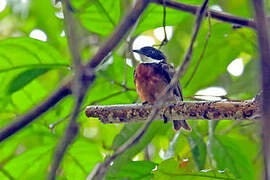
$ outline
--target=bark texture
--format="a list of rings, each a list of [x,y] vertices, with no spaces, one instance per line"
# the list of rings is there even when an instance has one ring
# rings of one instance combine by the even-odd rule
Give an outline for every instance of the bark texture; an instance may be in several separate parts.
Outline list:
[[[261,112],[259,102],[251,100],[246,100],[244,101],[194,101],[190,101],[180,102],[176,104],[166,104],[162,107],[157,116],[156,120],[164,119],[164,117],[169,120],[199,119],[212,120],[253,120],[261,118]],[[93,117],[98,118],[103,123],[119,123],[140,122],[145,121],[150,114],[153,107],[152,105],[130,104],[125,105],[120,105],[98,106],[88,106],[85,112],[88,117]]]

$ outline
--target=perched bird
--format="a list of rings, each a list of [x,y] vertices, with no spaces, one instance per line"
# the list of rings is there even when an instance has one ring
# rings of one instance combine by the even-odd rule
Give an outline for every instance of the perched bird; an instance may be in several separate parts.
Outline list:
[[[134,72],[134,81],[136,88],[138,94],[143,104],[148,103],[154,103],[160,95],[164,89],[171,81],[175,72],[173,66],[169,65],[166,60],[166,56],[160,51],[152,47],[147,46],[137,50],[132,51],[140,54],[143,62],[139,64],[136,68]],[[183,101],[181,89],[179,81],[167,99],[170,100]],[[173,120],[174,130],[178,130],[182,128],[189,131],[192,129],[185,120]],[[166,119],[163,120],[166,121]]]

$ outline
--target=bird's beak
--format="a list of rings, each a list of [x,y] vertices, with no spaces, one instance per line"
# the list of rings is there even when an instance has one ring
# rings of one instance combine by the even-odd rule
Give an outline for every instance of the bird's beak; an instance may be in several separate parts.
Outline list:
[[[140,50],[132,50],[133,52],[140,53]]]

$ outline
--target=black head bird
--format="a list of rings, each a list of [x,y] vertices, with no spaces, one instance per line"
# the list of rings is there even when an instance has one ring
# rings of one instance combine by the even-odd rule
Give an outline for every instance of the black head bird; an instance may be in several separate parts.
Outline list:
[[[159,50],[149,46],[146,46],[138,50],[133,50],[133,52],[135,52],[139,54],[143,55],[154,60],[160,60],[158,61],[166,60],[166,56]]]
[[[159,98],[162,92],[167,86],[171,81],[175,73],[174,67],[166,63],[166,56],[159,50],[152,47],[147,46],[137,50],[132,51],[138,53],[143,56],[142,57],[145,62],[139,64],[136,68],[134,72],[134,81],[136,88],[138,94],[142,102],[153,103]],[[179,101],[183,101],[183,98],[181,90],[180,83],[177,83],[173,89],[168,95],[167,97],[169,101],[174,100]],[[182,128],[189,131],[192,129],[185,120],[173,120],[174,128],[176,130],[180,130],[178,129]],[[164,114],[164,121],[166,122],[167,117]],[[150,59],[150,64],[149,62]]]

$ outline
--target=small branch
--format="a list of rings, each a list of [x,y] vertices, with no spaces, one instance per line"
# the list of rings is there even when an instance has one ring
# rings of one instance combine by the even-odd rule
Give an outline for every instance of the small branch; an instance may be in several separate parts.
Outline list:
[[[254,20],[244,18],[236,16],[231,15],[227,13],[218,12],[213,10],[211,10],[209,11],[212,18],[225,22],[235,24],[242,26],[251,28],[256,29],[256,24]],[[174,1],[170,0],[166,0],[165,3],[166,6],[170,8],[176,9],[182,11],[188,12],[195,15],[198,10],[200,7],[201,6],[191,5],[190,5]],[[152,0],[152,2],[162,5],[163,5],[163,0]],[[208,14],[209,13],[206,13],[206,17]]]
[[[107,100],[114,97],[119,95],[123,93],[124,92],[130,91],[134,89],[123,89],[123,90],[113,93],[109,95],[93,101],[88,104],[88,105],[81,107],[80,112],[84,111],[86,107],[90,105],[94,105],[106,100]],[[72,115],[72,113],[69,114],[62,118],[50,124],[49,124],[48,128],[52,130],[58,125],[62,122],[64,121]]]
[[[13,178],[11,174],[3,168],[0,168],[0,173],[1,171],[3,175],[4,173],[4,176],[10,180],[15,180],[15,178]]]
[[[84,72],[82,68],[81,62],[80,51],[80,43],[78,35],[75,29],[76,28],[74,19],[70,8],[71,6],[69,0],[65,0],[63,4],[64,4],[64,12],[66,29],[68,40],[69,49],[72,56],[75,71],[74,80],[72,86],[72,90],[75,100],[75,106],[68,125],[64,135],[60,142],[56,147],[56,149],[53,160],[48,177],[48,180],[54,180],[56,177],[57,170],[63,158],[68,147],[77,135],[79,127],[77,123],[77,117],[80,111],[80,108],[85,96],[89,86],[93,81],[95,76],[93,71],[88,72]]]
[[[166,10],[165,1],[167,0],[162,0],[163,2],[162,6],[163,4],[163,23],[162,27],[163,25],[164,38],[159,46],[159,50],[160,49],[165,45],[169,42],[168,41],[166,29]]]
[[[184,75],[187,69],[188,68],[192,58],[193,48],[193,46],[197,37],[204,15],[205,17],[206,8],[207,10],[208,0],[207,3],[204,3],[201,8],[198,9],[196,22],[195,24],[195,28],[193,29],[193,33],[192,37],[191,42],[187,51],[186,52],[183,62],[179,70],[178,69],[179,75],[178,79]]]
[[[5,128],[1,129],[0,132],[0,142],[1,142],[7,138],[23,128],[33,121],[35,119],[41,115],[52,107],[58,102],[66,96],[71,94],[71,90],[67,87],[70,85],[66,84],[65,84],[57,90],[43,102],[41,104],[34,108],[25,115],[13,122]]]
[[[265,175],[264,179],[270,179],[270,39],[269,24],[267,24],[266,16],[264,10],[265,9],[263,3],[265,2],[262,0],[255,0],[251,1],[253,2],[255,12],[255,16],[257,25],[257,32],[259,45],[260,55],[261,73],[262,73],[261,77],[262,81],[262,91],[263,89],[262,100],[263,119],[262,128],[262,138],[264,158],[264,168],[265,170],[264,175]],[[256,99],[260,99],[259,97]]]
[[[197,63],[196,64],[196,65],[191,75],[185,84],[184,87],[185,88],[187,87],[193,78],[199,66],[201,61],[203,58],[205,54],[208,43],[208,41],[211,35],[211,17],[212,16],[208,15],[208,22],[209,28],[206,38],[202,52]]]
[[[261,117],[260,105],[252,100],[247,100],[238,102],[232,101],[191,101],[179,102],[179,103],[170,105],[166,104],[161,107],[160,111],[157,116],[156,120],[161,120],[163,114],[170,119],[176,119],[180,120],[189,119],[199,120],[203,119],[208,120],[253,120],[257,119]],[[87,117],[92,117],[99,118],[102,123],[120,123],[141,122],[146,121],[150,113],[154,106],[149,105],[133,104],[128,104],[126,105],[119,105],[97,106],[87,106],[85,112]]]

